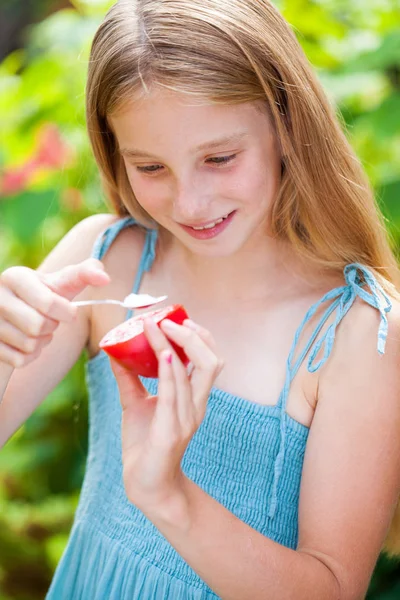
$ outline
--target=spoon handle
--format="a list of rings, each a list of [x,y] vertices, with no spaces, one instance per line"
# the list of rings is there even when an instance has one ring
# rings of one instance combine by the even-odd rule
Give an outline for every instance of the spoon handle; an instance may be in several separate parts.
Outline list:
[[[92,305],[107,304],[114,304],[122,306],[125,306],[123,302],[121,301],[109,299],[104,299],[100,300],[96,300],[78,301],[74,301],[70,303],[77,307],[84,306]]]
[[[122,301],[111,299],[92,300],[80,301],[73,301],[72,304],[76,306],[83,306],[105,304],[112,304],[122,306],[126,308],[135,309],[145,308],[150,307],[163,301],[167,298],[167,296],[155,297],[145,294],[131,294]]]

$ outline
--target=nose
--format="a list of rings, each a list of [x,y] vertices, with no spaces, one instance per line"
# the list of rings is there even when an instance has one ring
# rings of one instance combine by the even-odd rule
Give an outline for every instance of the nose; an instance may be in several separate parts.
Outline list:
[[[173,204],[174,208],[174,212],[177,221],[185,222],[186,221],[199,221],[207,219],[209,215],[209,207],[212,199],[212,195],[205,181],[197,177],[191,177],[177,183],[175,191]]]

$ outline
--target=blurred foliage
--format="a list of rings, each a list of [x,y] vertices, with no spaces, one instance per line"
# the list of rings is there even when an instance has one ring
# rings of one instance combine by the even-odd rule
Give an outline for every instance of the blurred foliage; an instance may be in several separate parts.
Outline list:
[[[89,150],[84,117],[84,87],[90,41],[105,11],[113,2],[94,0],[72,0],[73,8],[60,10],[28,29],[26,46],[9,54],[0,65],[0,271],[14,263],[36,267],[55,244],[74,224],[91,213],[106,210],[94,162]],[[313,64],[331,100],[344,119],[347,134],[375,188],[397,251],[400,245],[400,4],[398,0],[280,0],[277,4],[295,31],[307,55]],[[84,355],[70,373],[0,452],[0,600],[37,600],[44,597],[55,567],[65,546],[77,503],[86,461],[88,416],[84,376],[84,359]],[[370,586],[368,600],[394,600],[400,597],[400,569],[397,562],[382,555]]]

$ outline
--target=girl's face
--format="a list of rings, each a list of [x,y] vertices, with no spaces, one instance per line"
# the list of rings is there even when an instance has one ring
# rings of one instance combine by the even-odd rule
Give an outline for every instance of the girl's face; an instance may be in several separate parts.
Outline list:
[[[275,135],[268,116],[259,103],[244,103],[236,105],[203,104],[187,95],[158,88],[144,98],[131,103],[113,115],[110,119],[135,197],[146,212],[193,253],[211,257],[231,255],[252,242],[264,239],[268,231],[270,209],[278,192],[280,183],[281,159]]]

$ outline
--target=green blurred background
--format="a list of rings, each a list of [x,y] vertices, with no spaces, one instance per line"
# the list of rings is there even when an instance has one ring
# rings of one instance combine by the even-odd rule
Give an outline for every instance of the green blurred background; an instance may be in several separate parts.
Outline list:
[[[94,0],[0,0],[0,271],[14,264],[23,264],[35,268],[54,245],[75,223],[90,214],[107,210],[85,131],[84,106],[84,87],[90,41],[105,11],[114,2]],[[276,3],[293,27],[331,100],[344,118],[347,135],[366,169],[385,215],[397,254],[400,246],[400,0],[282,0]],[[84,359],[83,355],[77,365],[0,452],[0,600],[36,600],[44,598],[55,567],[66,544],[84,473],[87,448],[87,401],[84,380]],[[400,562],[381,556],[371,584],[368,599],[393,600],[400,598]]]

